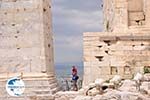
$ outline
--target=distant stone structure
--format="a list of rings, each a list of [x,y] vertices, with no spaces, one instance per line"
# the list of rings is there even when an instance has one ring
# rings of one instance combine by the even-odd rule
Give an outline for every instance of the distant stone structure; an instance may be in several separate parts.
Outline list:
[[[111,78],[115,75],[120,75],[124,78],[132,78],[133,74],[137,72],[144,72],[144,68],[150,68],[150,0],[103,0],[104,6],[103,4],[104,16],[104,32],[90,32],[84,33],[84,40],[83,38],[84,44],[84,73],[83,86],[85,86],[93,81],[98,78],[102,78],[107,80]]]
[[[0,89],[0,98],[14,98],[9,96],[8,95],[5,88],[5,87],[7,79],[11,78],[12,77],[18,76],[24,80],[26,88],[25,92],[22,97],[17,98],[17,100],[20,98],[26,98],[34,96],[42,96],[46,95],[45,97],[57,91],[57,85],[54,70],[53,47],[53,37],[52,33],[51,14],[51,0],[0,0]],[[13,99],[16,100],[16,98]]]

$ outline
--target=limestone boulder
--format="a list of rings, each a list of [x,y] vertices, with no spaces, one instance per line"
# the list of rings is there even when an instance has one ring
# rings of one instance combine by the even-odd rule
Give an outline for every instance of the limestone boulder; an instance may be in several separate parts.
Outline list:
[[[150,95],[144,95],[140,94],[139,93],[138,98],[137,100],[150,100]]]
[[[85,90],[83,88],[79,90],[78,89],[79,94],[84,95],[85,94]]]
[[[94,83],[90,83],[88,86],[84,87],[78,91],[80,92],[80,93],[84,95],[88,95],[88,91],[91,90],[96,87],[96,84]]]
[[[115,88],[114,83],[103,83],[102,87],[103,86],[110,88],[114,88],[114,86]]]
[[[144,94],[149,94],[150,96],[150,82],[142,82],[141,87],[140,85],[140,90],[143,91],[147,92]]]
[[[96,99],[95,96],[96,97],[95,95],[94,99],[95,97],[95,100],[149,100],[149,96],[147,95],[145,95],[145,96],[139,93],[124,91],[110,90],[108,92],[101,96],[98,97],[101,97]]]
[[[124,92],[120,92],[121,99],[119,100],[150,100],[150,96],[146,95],[143,95],[139,93],[132,92],[122,91]]]
[[[135,81],[130,80],[126,80],[124,81],[123,82],[123,83],[121,87],[118,89],[121,91],[136,92],[137,92],[136,83]]]
[[[95,83],[91,83],[87,86],[90,88],[92,88],[96,86],[96,84]]]
[[[98,94],[102,93],[102,88],[101,88],[104,82],[104,80],[102,79],[96,79],[94,83],[91,83],[87,86],[79,90],[79,93],[85,95],[86,97],[86,95],[90,96],[94,96]]]
[[[139,93],[130,92],[126,91],[121,91],[123,92],[115,90],[114,90],[110,90],[108,91],[104,94],[103,95],[89,96],[78,96],[74,99],[73,100],[150,100],[150,96],[146,95],[143,95]],[[73,99],[69,99],[71,100]]]
[[[95,89],[97,88],[92,88],[94,89],[88,91],[88,96],[95,96],[99,94],[100,94],[100,90]]]
[[[93,100],[91,96],[78,96],[74,99],[72,100]]]
[[[143,77],[143,81],[150,81],[150,74],[145,74]]]
[[[111,83],[119,84],[120,83],[122,78],[121,77],[120,75],[116,75],[110,80],[110,84]]]
[[[102,93],[102,86],[105,81],[102,79],[96,79],[94,83],[89,84],[88,88],[86,90],[86,95],[91,96],[95,96]],[[84,88],[84,90],[85,90],[85,89]]]
[[[132,92],[122,91],[124,92],[120,92],[121,99],[119,100],[142,100],[137,96],[140,94]]]
[[[101,86],[104,82],[104,80],[102,79],[96,79],[95,81],[95,85],[97,85]]]
[[[133,80],[138,82],[143,80],[144,77],[143,76],[141,73],[137,73],[137,75],[136,73],[133,79]]]
[[[110,90],[107,92],[103,95],[102,95],[101,99],[98,100],[121,100],[120,92],[116,90]]]
[[[96,95],[95,98],[94,96],[92,100],[102,100],[101,97],[102,99],[102,95]]]
[[[75,97],[79,95],[79,92],[73,91],[68,91],[64,92],[60,91],[61,92],[57,92],[55,95],[55,100],[71,100],[75,98]]]
[[[110,81],[110,83],[114,83],[114,87],[117,88],[120,86],[120,83],[122,79],[120,75],[115,75]]]

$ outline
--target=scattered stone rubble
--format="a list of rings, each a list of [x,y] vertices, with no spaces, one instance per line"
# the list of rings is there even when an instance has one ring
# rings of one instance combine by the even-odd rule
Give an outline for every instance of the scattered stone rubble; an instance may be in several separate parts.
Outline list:
[[[147,74],[143,75],[139,73],[135,75],[133,79],[129,80],[122,80],[120,76],[118,75],[114,76],[110,81],[109,84],[107,81],[107,83],[102,79],[96,79],[94,83],[92,83],[76,92],[75,91],[65,92],[59,92],[56,94],[55,95],[55,100],[150,100],[150,74]],[[135,82],[138,81],[140,82],[139,89],[138,88],[138,84]],[[117,84],[118,84],[118,87],[114,86]],[[134,80],[137,79],[136,81]]]

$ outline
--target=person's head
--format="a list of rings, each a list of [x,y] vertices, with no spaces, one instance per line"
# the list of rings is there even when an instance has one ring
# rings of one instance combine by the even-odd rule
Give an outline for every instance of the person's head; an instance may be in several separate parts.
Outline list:
[[[77,68],[74,66],[72,66],[72,68]]]

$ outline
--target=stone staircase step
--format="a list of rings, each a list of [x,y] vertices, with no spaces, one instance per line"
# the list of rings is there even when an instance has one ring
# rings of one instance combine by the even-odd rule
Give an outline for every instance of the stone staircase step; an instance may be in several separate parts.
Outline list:
[[[59,91],[61,90],[57,87],[58,88],[53,88],[51,91],[52,94],[54,94]]]
[[[51,84],[50,87],[49,85],[50,89],[52,89],[58,86],[58,84],[56,83]]]
[[[36,100],[55,100],[54,96],[52,95],[37,95],[36,98]]]
[[[51,94],[51,89],[50,88],[47,88],[43,89],[36,89],[31,92],[34,92],[36,94]]]
[[[30,96],[25,96],[13,97],[7,96],[9,97],[0,97],[0,100],[54,100],[54,96],[52,95],[37,95],[33,96],[34,95]]]
[[[4,98],[8,98],[8,99],[9,100],[54,100],[52,96],[52,94],[56,93],[59,89],[58,90],[58,86],[57,82],[56,77],[52,76],[48,76],[41,74],[43,75],[37,75],[41,77],[36,77],[38,76],[34,75],[30,78],[30,75],[26,75],[23,79],[23,80],[25,84],[25,90],[23,94],[23,95],[18,98],[19,97],[12,97],[8,95],[5,88],[6,84],[6,80],[7,80],[6,78],[2,78],[2,80],[0,80],[0,90],[3,90],[0,93],[1,98],[0,99],[1,100],[7,100],[7,99],[3,99]],[[37,98],[35,99],[29,99],[31,98]],[[4,96],[3,98],[1,97]]]

